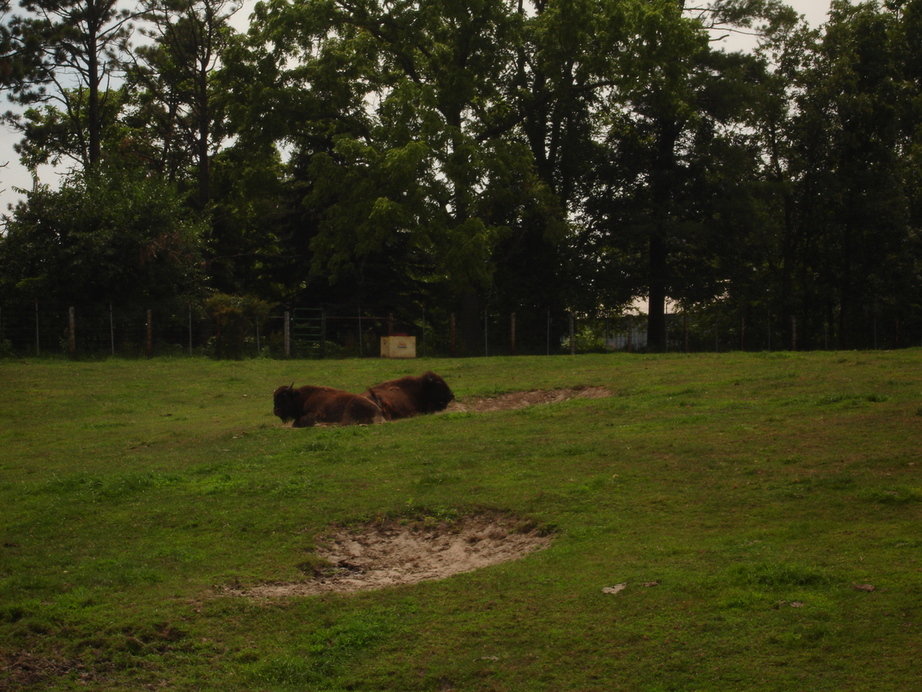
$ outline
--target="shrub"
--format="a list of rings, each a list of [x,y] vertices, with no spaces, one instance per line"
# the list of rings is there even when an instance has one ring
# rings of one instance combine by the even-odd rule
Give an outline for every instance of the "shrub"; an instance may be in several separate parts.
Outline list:
[[[252,296],[215,293],[206,300],[205,308],[214,325],[214,335],[210,343],[212,356],[221,359],[241,359],[245,355],[247,339],[255,332],[257,324],[262,324],[267,318],[271,307],[269,303]]]

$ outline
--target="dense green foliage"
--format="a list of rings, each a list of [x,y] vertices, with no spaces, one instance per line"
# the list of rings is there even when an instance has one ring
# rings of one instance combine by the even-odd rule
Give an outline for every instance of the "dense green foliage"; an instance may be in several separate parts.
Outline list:
[[[922,443],[922,350],[881,352],[684,355],[607,355],[434,360],[409,363],[380,360],[218,362],[200,359],[95,362],[0,361],[0,505],[0,689],[340,690],[908,690],[917,684],[922,610],[920,447]],[[527,558],[436,581],[358,594],[254,600],[226,594],[222,587],[305,580],[320,535],[332,525],[392,517],[433,522],[484,509],[509,511],[555,531],[552,546]],[[289,429],[271,415],[271,391],[293,380],[362,390],[367,384],[427,368],[443,373],[461,401],[513,391],[592,385],[610,388],[612,396],[489,413],[453,412],[368,427]]]
[[[78,179],[133,169],[132,181],[155,177],[174,187],[206,225],[201,291],[253,296],[274,304],[363,307],[413,323],[419,314],[458,314],[461,338],[475,342],[485,311],[519,314],[522,348],[536,350],[546,342],[546,314],[560,327],[566,312],[588,315],[615,313],[638,295],[649,296],[648,344],[653,351],[666,348],[666,299],[688,310],[713,314],[787,347],[909,345],[922,339],[922,131],[919,127],[922,80],[917,47],[922,36],[922,0],[833,2],[828,24],[813,31],[776,0],[715,0],[702,9],[678,0],[599,0],[423,2],[364,0],[266,0],[255,5],[247,32],[236,33],[229,23],[237,6],[225,0],[148,1],[129,16],[114,1],[31,0],[14,9],[1,37],[11,70],[1,78],[10,96],[30,109],[10,119],[25,135],[20,150],[28,166],[69,158],[80,163]],[[39,215],[49,224],[68,211],[42,189],[28,195],[7,226],[21,229]],[[751,54],[724,51],[719,37],[742,29],[762,36]],[[29,279],[16,267],[0,266],[0,282],[14,287]],[[92,286],[72,285],[68,300],[92,301]],[[2,247],[33,241],[7,230]]]
[[[30,201],[8,225],[5,241],[0,246],[0,263],[5,267],[0,276],[0,288],[7,296],[18,295],[30,298],[73,299],[75,292],[83,301],[112,302],[119,306],[142,305],[167,305],[187,299],[200,291],[202,276],[203,223],[190,212],[172,187],[152,177],[140,176],[129,170],[108,170],[92,177],[75,176],[65,181],[58,190],[41,189],[30,196]]]

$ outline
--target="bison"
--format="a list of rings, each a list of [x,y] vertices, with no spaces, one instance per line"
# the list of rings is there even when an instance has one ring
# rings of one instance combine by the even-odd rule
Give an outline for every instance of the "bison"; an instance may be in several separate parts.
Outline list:
[[[387,421],[444,410],[454,398],[452,391],[442,377],[430,371],[420,376],[408,376],[378,384],[365,391],[363,395],[378,405]]]
[[[355,424],[370,424],[382,421],[384,417],[378,405],[364,396],[328,387],[318,386],[303,386],[297,389],[292,385],[279,387],[274,393],[274,413],[284,422],[293,421],[293,427],[308,427],[318,423],[327,423],[344,425]]]

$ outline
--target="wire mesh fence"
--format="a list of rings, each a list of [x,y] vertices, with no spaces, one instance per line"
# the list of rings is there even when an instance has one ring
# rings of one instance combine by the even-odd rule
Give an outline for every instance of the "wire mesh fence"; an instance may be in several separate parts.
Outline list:
[[[0,305],[0,353],[22,356],[113,356],[136,357],[203,353],[212,332],[210,321],[189,305],[186,310],[128,309],[111,304],[80,305],[70,306],[37,301],[31,304]]]
[[[135,357],[202,355],[223,358],[270,357],[274,358],[379,357],[382,336],[399,335],[414,337],[416,356],[478,356],[547,355],[618,351],[647,352],[646,320],[644,315],[588,315],[536,307],[516,311],[484,310],[464,316],[442,310],[419,309],[418,314],[398,313],[372,308],[276,306],[260,318],[242,317],[235,322],[216,320],[202,305],[189,304],[157,309],[125,308],[112,303],[73,306],[36,301],[26,304],[0,304],[0,356]],[[800,349],[796,320],[779,320],[767,315],[759,320],[747,320],[730,313],[711,310],[699,312],[682,312],[667,316],[667,351],[684,352],[747,350],[760,351]],[[809,348],[835,348],[828,333],[820,331]]]

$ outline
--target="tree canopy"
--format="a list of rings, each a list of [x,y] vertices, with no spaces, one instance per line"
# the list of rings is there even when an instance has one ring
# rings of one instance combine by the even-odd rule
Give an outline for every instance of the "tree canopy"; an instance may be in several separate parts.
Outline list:
[[[13,212],[0,239],[0,282],[11,295],[55,290],[44,267],[72,265],[88,271],[70,273],[86,300],[113,291],[120,280],[134,282],[121,298],[150,301],[217,292],[291,305],[365,305],[414,319],[421,311],[455,313],[468,340],[489,309],[521,314],[522,347],[536,349],[549,338],[548,323],[563,332],[563,314],[611,315],[643,295],[648,304],[647,343],[650,350],[668,349],[666,302],[737,325],[742,346],[758,329],[795,348],[902,346],[922,339],[922,117],[922,0],[834,1],[827,24],[815,30],[779,0],[714,0],[702,5],[675,0],[477,0],[443,2],[378,0],[266,0],[255,5],[247,31],[236,33],[228,22],[238,7],[227,0],[156,0],[124,7],[115,0],[24,0],[17,8],[4,4],[2,84],[20,111],[6,116],[24,135],[18,149],[26,165],[71,159],[80,165],[58,192],[38,187]],[[167,264],[138,266],[118,253],[160,243]],[[721,40],[735,31],[758,34],[758,48],[748,53],[726,51]]]

